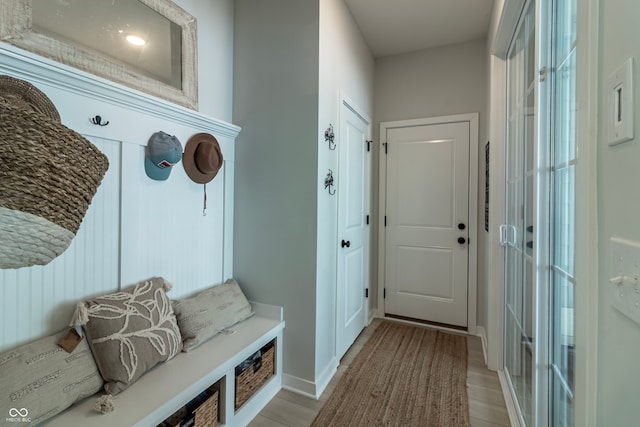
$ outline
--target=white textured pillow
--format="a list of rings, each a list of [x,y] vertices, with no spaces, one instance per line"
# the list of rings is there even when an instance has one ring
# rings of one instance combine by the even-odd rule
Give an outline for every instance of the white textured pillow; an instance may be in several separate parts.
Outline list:
[[[188,352],[219,333],[223,329],[227,328],[253,315],[251,306],[239,286],[236,280],[230,279],[223,284],[209,288],[192,297],[173,301],[173,307],[183,340],[183,351]]]
[[[30,418],[32,423],[15,422],[15,426],[24,425],[35,425],[63,411],[74,403],[100,391],[104,384],[86,340],[82,339],[71,354],[57,345],[68,329],[54,335],[48,336],[0,354],[0,418]]]

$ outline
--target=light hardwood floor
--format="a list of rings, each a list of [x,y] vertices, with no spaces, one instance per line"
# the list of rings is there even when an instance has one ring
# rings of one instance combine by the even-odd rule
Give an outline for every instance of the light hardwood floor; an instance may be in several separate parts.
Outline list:
[[[258,415],[248,426],[253,427],[306,427],[310,425],[315,417],[329,397],[344,372],[370,336],[380,320],[376,318],[369,327],[365,328],[342,359],[335,375],[321,396],[319,400],[311,399],[283,389],[276,396]],[[468,392],[471,422],[472,427],[501,426],[510,426],[503,396],[497,374],[489,370],[485,367],[480,337],[471,337],[467,338],[468,350],[467,388]]]

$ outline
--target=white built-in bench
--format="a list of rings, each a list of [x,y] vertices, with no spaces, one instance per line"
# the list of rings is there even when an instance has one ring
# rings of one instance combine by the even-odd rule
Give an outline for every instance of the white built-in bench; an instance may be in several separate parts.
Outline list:
[[[115,411],[102,415],[93,410],[94,403],[99,394],[85,399],[43,424],[49,427],[88,426],[95,427],[134,426],[156,426],[182,407],[211,385],[220,381],[219,424],[234,427],[247,425],[276,394],[282,387],[282,337],[284,324],[282,308],[258,303],[252,303],[255,315],[250,318],[231,327],[232,335],[220,334],[188,353],[181,353],[168,362],[158,365],[125,390],[114,397]],[[276,342],[275,373],[239,410],[234,410],[235,382],[235,367],[275,338]]]

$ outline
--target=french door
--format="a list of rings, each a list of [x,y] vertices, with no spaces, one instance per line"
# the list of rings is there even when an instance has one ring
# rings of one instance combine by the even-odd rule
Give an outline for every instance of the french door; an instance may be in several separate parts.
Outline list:
[[[574,266],[575,180],[576,152],[575,148],[576,84],[576,0],[528,0],[525,5],[507,56],[507,109],[506,224],[501,227],[502,242],[505,247],[505,304],[504,369],[512,397],[519,410],[520,422],[527,426],[574,426],[574,296],[576,284]]]

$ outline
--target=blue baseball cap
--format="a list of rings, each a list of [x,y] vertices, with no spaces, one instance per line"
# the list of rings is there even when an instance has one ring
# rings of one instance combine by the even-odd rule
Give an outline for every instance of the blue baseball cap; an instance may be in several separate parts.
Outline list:
[[[153,134],[149,140],[145,152],[145,170],[147,175],[152,179],[161,181],[168,179],[173,166],[181,160],[182,156],[182,147],[180,141],[174,136],[169,135],[164,132],[160,131]]]

